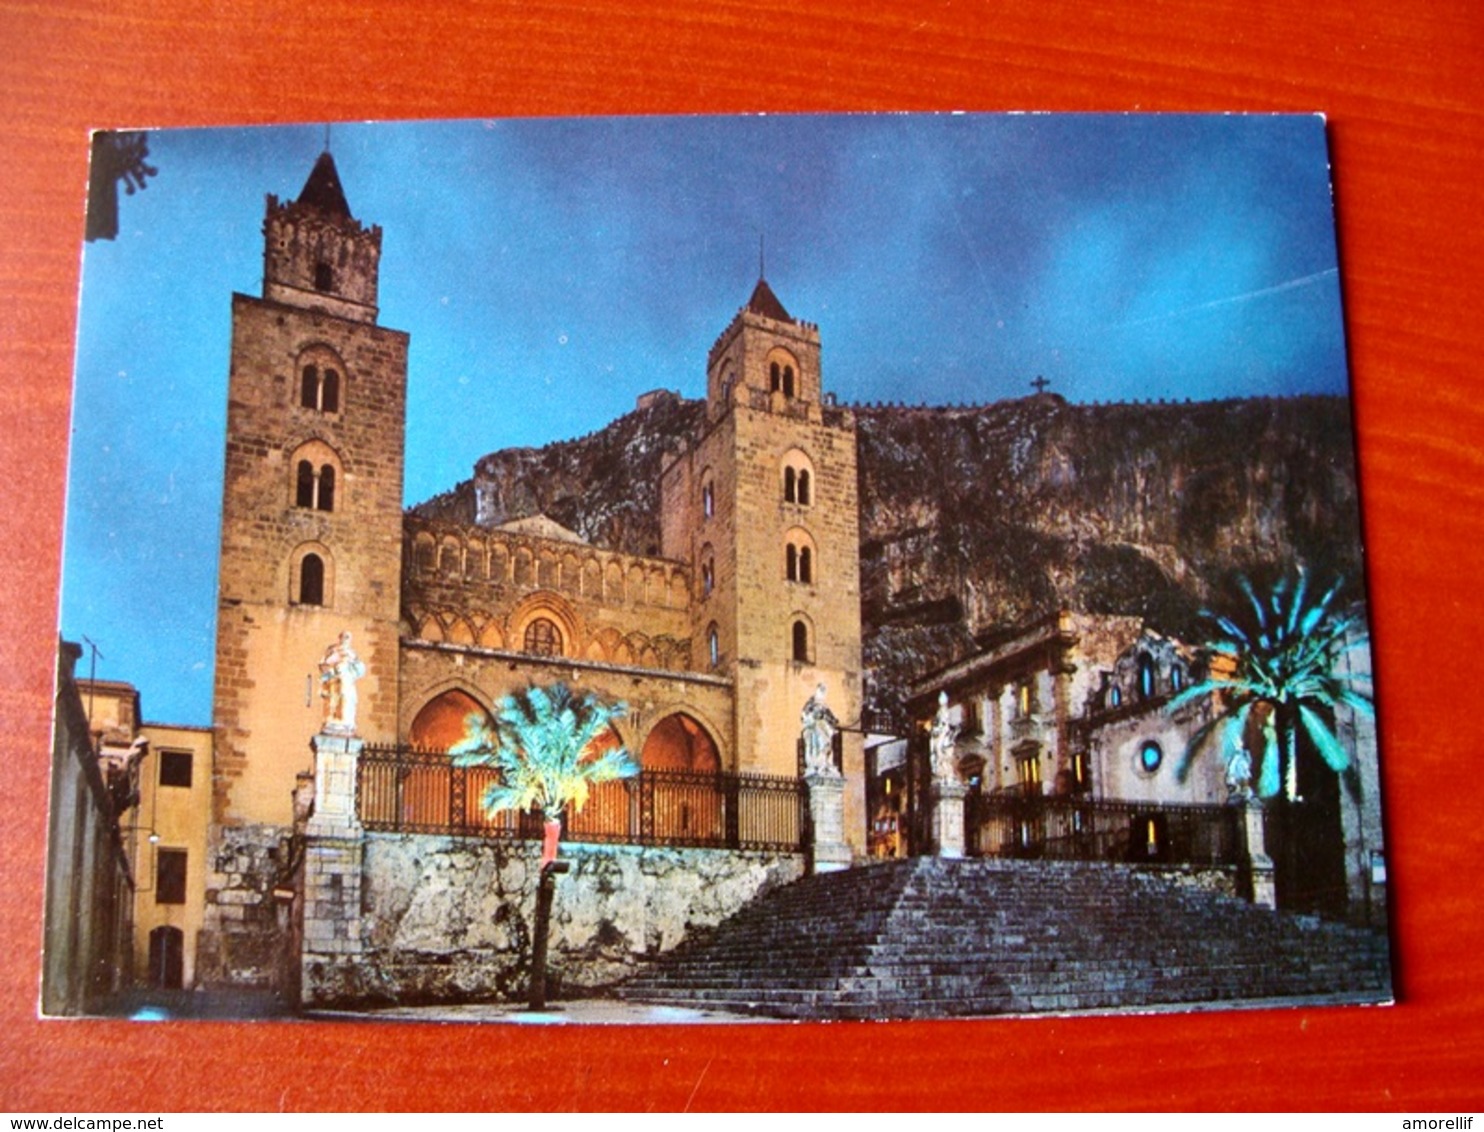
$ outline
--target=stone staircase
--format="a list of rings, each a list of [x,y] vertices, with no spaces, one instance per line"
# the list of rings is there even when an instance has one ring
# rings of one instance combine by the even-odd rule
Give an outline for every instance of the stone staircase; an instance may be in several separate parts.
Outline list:
[[[616,989],[622,999],[794,1018],[901,1018],[1099,1010],[1297,997],[1333,1001],[1387,1001],[1391,996],[1388,945],[1384,934],[1302,916],[1277,914],[1185,885],[1151,870],[1097,864],[919,858],[818,875],[773,891],[710,932],[689,940]]]

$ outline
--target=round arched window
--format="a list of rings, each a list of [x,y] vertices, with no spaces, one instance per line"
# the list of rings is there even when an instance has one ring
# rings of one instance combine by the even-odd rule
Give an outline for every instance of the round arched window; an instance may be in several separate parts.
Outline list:
[[[537,618],[528,624],[525,630],[523,642],[523,651],[529,654],[549,657],[562,655],[562,640],[560,632],[556,624],[547,618]]]
[[[1143,743],[1139,749],[1138,762],[1140,769],[1146,773],[1151,774],[1157,772],[1163,761],[1163,750],[1157,742],[1150,740]]]

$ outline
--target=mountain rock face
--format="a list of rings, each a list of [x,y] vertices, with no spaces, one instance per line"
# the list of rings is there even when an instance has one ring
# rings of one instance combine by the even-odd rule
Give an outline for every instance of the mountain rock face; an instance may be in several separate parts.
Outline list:
[[[1044,394],[972,408],[856,407],[860,473],[862,606],[868,702],[890,709],[910,681],[981,646],[1008,629],[1059,608],[1143,617],[1158,630],[1198,641],[1200,608],[1230,603],[1230,582],[1238,572],[1259,578],[1300,563],[1322,580],[1342,575],[1360,597],[1360,527],[1349,402],[1340,396],[1182,403],[1086,405]],[[599,546],[651,555],[659,544],[658,479],[666,448],[703,427],[704,404],[663,393],[642,398],[640,409],[577,441],[493,453],[477,462],[475,479],[412,509],[420,515],[491,525],[541,511]]]

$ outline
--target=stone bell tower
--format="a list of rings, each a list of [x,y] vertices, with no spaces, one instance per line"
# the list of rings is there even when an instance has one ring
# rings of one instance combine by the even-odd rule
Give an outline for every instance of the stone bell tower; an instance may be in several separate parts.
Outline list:
[[[825,685],[830,709],[846,728],[859,728],[862,692],[857,451],[854,415],[827,402],[822,390],[819,328],[792,317],[761,276],[751,296],[710,350],[707,366],[707,425],[705,435],[666,469],[662,482],[663,554],[690,562],[696,586],[693,633],[702,664],[732,678],[735,689],[735,770],[788,776],[797,773],[801,710],[819,685]],[[861,735],[848,729],[843,733],[847,839],[863,853],[865,832]]]
[[[376,324],[382,231],[353,217],[332,156],[323,152],[295,201],[266,200],[262,296],[233,295],[215,671],[212,866],[208,879],[208,929],[218,952],[218,977],[238,982],[265,982],[275,910],[267,904],[285,866],[283,848],[293,825],[296,777],[314,764],[308,741],[324,724],[319,662],[346,631],[367,672],[359,687],[358,734],[370,741],[395,740],[405,408],[408,335]]]

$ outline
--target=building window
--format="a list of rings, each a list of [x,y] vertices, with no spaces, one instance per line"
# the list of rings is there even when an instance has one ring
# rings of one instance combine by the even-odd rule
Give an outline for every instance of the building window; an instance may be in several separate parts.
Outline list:
[[[1146,654],[1141,654],[1138,663],[1138,690],[1140,699],[1147,700],[1153,696],[1155,684],[1155,672],[1153,660]]]
[[[300,563],[300,580],[297,604],[315,606],[324,605],[324,588],[325,573],[323,560],[316,553],[307,553]]]
[[[702,489],[703,516],[707,519],[713,518],[715,512],[714,491],[713,484],[708,480],[703,484]]]
[[[1184,669],[1179,665],[1173,665],[1170,674],[1172,691],[1179,693],[1183,689],[1184,683]]]
[[[317,291],[326,292],[333,290],[333,271],[329,263],[322,261],[316,263],[314,275],[314,285]]]
[[[556,624],[548,618],[536,618],[528,624],[525,630],[523,644],[523,651],[532,655],[551,657],[562,656],[562,640],[560,632]]]
[[[776,361],[770,365],[770,391],[777,392],[781,390],[781,367]]]
[[[159,785],[164,786],[189,788],[192,783],[193,756],[191,752],[167,751],[160,752]]]
[[[782,478],[782,496],[785,503],[808,507],[812,501],[812,465],[806,453],[799,449],[792,449],[783,457]]]
[[[310,508],[314,507],[315,487],[315,475],[313,465],[307,460],[300,460],[297,466],[296,489],[296,506],[303,508]]]
[[[157,850],[155,884],[156,904],[184,904],[186,900],[187,852],[182,849],[166,849],[162,848]]]
[[[300,460],[297,465],[295,495],[296,507],[330,512],[334,511],[335,468],[327,463],[317,470],[309,460]]]
[[[301,378],[300,402],[302,407],[330,413],[338,412],[338,398],[340,378],[337,370],[328,367],[321,370],[318,366],[310,364],[303,367]]]
[[[720,658],[719,645],[719,635],[717,627],[714,622],[707,629],[707,645],[709,666],[713,669],[718,667]]]
[[[1143,743],[1139,749],[1138,762],[1140,769],[1149,775],[1157,772],[1163,761],[1163,753],[1159,744],[1152,739]]]
[[[792,627],[792,659],[799,663],[809,663],[811,659],[808,625],[802,620],[796,620]]]
[[[1028,680],[1018,685],[1016,692],[1016,698],[1015,702],[1018,716],[1022,717],[1028,717],[1035,711],[1036,703],[1033,682]]]
[[[808,544],[800,545],[790,541],[785,547],[785,576],[787,581],[808,584],[813,584],[813,550]]]
[[[1034,751],[1021,756],[1017,760],[1018,782],[1022,791],[1028,795],[1038,795],[1043,792],[1042,787],[1041,761],[1039,751]]]
[[[1111,687],[1109,691],[1108,702],[1110,707],[1115,708],[1121,706],[1121,689],[1116,685]]]
[[[703,598],[710,596],[714,588],[714,567],[713,562],[709,560],[703,562],[701,571],[702,577],[702,594]]]
[[[784,365],[783,372],[782,390],[784,397],[790,399],[795,396],[795,379],[794,370],[791,365]]]

